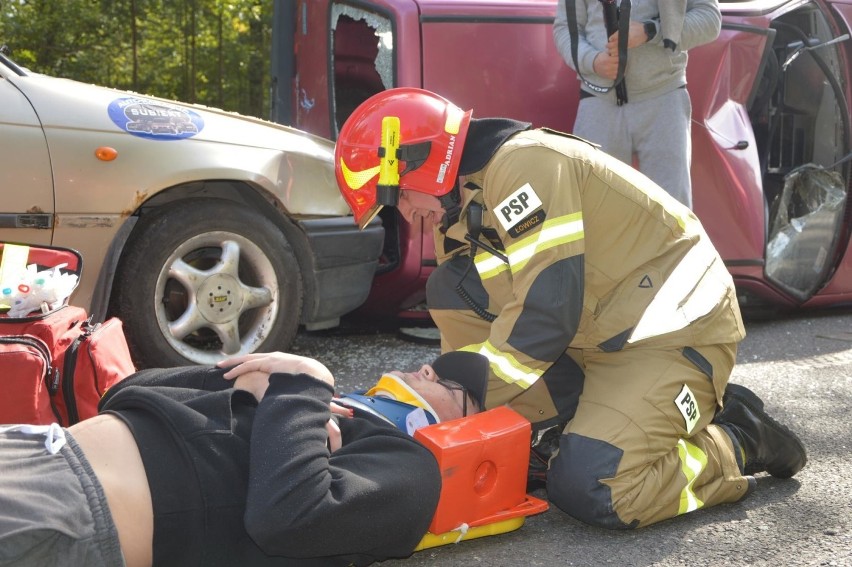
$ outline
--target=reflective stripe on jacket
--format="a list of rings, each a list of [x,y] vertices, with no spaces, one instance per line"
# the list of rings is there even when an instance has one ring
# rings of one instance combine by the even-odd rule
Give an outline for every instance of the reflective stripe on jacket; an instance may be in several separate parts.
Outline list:
[[[467,177],[461,221],[448,230],[447,236],[463,242],[470,201],[484,206],[481,241],[503,252],[507,262],[480,246],[475,252],[474,263],[489,297],[489,309],[497,315],[486,341],[464,347],[489,357],[493,376],[520,389],[501,389],[501,400],[489,398],[489,407],[505,403],[531,386],[568,347],[609,351],[631,348],[669,348],[734,343],[745,336],[732,280],[696,216],[636,170],[608,156],[587,142],[547,130],[532,130],[516,134],[501,146],[483,169]]]

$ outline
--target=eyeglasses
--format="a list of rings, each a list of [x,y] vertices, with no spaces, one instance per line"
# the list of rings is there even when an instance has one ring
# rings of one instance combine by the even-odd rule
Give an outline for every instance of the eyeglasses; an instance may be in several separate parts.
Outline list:
[[[461,391],[463,395],[462,402],[462,417],[467,417],[468,397],[469,397],[467,389],[458,383],[450,380],[443,379],[439,379],[435,382],[451,392],[456,391]]]

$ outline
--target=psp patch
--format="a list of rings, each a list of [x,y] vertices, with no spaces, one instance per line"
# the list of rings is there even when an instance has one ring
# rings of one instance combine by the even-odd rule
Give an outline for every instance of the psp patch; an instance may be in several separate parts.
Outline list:
[[[531,214],[542,207],[542,202],[529,183],[526,183],[497,205],[494,212],[503,229],[512,236],[516,237],[530,229],[537,226],[543,222],[546,215],[543,210],[538,211],[535,215]]]
[[[685,422],[685,426],[687,433],[691,434],[700,417],[700,411],[697,404],[697,400],[687,385],[684,384],[680,392],[674,401],[678,409],[684,418]]]

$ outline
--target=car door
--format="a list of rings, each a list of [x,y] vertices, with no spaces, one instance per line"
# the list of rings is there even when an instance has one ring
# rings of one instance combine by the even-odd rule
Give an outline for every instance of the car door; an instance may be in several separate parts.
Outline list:
[[[4,66],[0,75],[0,188],[2,196],[0,202],[0,240],[5,241],[38,244],[51,244],[54,206],[53,184],[48,146],[36,111],[14,84],[13,71]]]
[[[774,175],[777,191],[769,203],[765,272],[767,279],[803,303],[819,292],[835,274],[849,244],[849,220],[847,216],[850,170],[849,157],[852,133],[846,87],[848,83],[849,65],[842,52],[849,43],[848,29],[837,26],[832,13],[823,3],[803,4],[775,18],[770,26],[777,31],[772,47],[778,63],[778,78],[767,118],[769,124],[764,179]],[[752,107],[752,115],[762,110]]]
[[[836,274],[849,244],[848,219],[845,215],[851,166],[842,159],[850,152],[850,118],[845,89],[850,71],[844,53],[848,39],[845,26],[839,26],[824,2],[763,2],[760,9],[739,3],[721,3],[724,17],[722,33],[716,42],[690,51],[689,87],[693,105],[693,179],[696,211],[733,275],[747,307],[751,295],[778,304],[800,305],[821,292]]]

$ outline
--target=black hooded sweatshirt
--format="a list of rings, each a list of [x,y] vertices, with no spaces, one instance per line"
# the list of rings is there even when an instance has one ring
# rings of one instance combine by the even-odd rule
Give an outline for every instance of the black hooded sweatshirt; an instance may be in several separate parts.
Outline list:
[[[339,419],[344,446],[330,454],[325,426],[329,418],[332,387],[308,375],[272,374],[267,392],[259,404],[249,392],[231,389],[232,382],[222,378],[223,370],[203,367],[143,370],[111,388],[101,402],[99,410],[117,415],[129,426],[137,442],[151,489],[154,515],[154,566],[217,566],[364,565],[389,558],[409,556],[428,529],[440,495],[440,474],[434,455],[414,439],[376,417],[356,410],[355,417]]]

